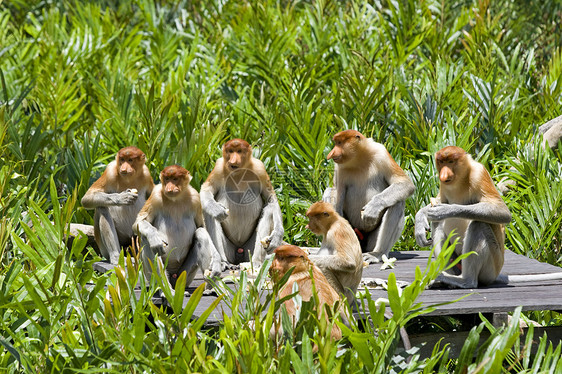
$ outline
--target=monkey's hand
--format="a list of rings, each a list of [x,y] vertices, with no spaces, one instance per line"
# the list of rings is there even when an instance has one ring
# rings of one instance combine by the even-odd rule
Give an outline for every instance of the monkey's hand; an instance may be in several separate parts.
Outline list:
[[[122,192],[113,194],[113,198],[115,205],[131,205],[135,203],[138,197],[138,193],[136,189],[132,190],[130,189],[126,189],[128,190]]]
[[[160,232],[153,226],[148,222],[144,220],[138,223],[137,228],[138,233],[148,244],[153,253],[162,255],[164,246],[168,244],[164,239]]]
[[[384,212],[387,207],[382,199],[375,196],[369,203],[364,206],[361,212],[361,217],[367,225],[376,225],[381,219]]]
[[[208,214],[215,219],[220,222],[224,221],[228,216],[229,214],[229,210],[221,204],[216,202],[208,204],[207,209],[206,209]]]
[[[454,213],[454,208],[452,204],[438,204],[438,205],[426,207],[426,216],[428,220],[432,222],[437,221],[441,221],[448,218],[452,217]]]
[[[276,248],[282,244],[284,232],[281,230],[277,230],[273,229],[275,230],[269,235],[261,239],[260,242],[262,246],[267,252],[271,252],[270,249],[272,250]]]
[[[431,226],[430,225],[427,217],[426,212],[429,207],[424,207],[418,211],[415,217],[415,236],[417,244],[422,247],[427,247],[433,245],[433,239],[427,239],[427,232],[431,230]]]

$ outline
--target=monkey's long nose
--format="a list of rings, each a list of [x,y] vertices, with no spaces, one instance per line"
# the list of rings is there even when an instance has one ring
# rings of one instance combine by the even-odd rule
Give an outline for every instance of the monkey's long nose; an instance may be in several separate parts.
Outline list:
[[[454,177],[454,173],[448,168],[444,166],[440,172],[440,181],[444,183],[448,183],[452,181]]]
[[[337,163],[342,159],[342,155],[341,151],[337,152],[336,153],[336,149],[334,149],[328,154],[327,159],[328,160],[333,159],[333,161]]]

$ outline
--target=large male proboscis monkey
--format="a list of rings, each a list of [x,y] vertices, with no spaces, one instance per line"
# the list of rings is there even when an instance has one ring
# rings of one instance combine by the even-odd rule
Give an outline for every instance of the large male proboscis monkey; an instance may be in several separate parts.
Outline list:
[[[360,241],[365,261],[369,263],[381,262],[382,255],[388,255],[391,249],[401,235],[405,222],[405,200],[414,193],[415,187],[411,180],[395,161],[385,147],[355,130],[346,130],[336,134],[333,138],[334,146],[327,158],[335,161],[334,188],[328,188],[324,194],[323,200],[332,203],[335,207],[336,212],[349,221],[356,233]]]
[[[100,178],[93,183],[81,200],[82,205],[88,209],[95,209],[94,222],[94,232],[95,240],[100,250],[101,254],[113,264],[117,264],[121,247],[131,245],[133,234],[132,226],[139,212],[152,191],[154,184],[148,169],[145,164],[146,156],[141,150],[132,146],[119,150],[114,161],[109,163]]]
[[[309,220],[307,228],[317,235],[322,235],[323,239],[318,253],[309,257],[312,262],[319,267],[335,290],[346,297],[350,305],[353,303],[358,286],[361,280],[363,269],[363,261],[360,243],[353,229],[348,222],[336,212],[331,204],[324,202],[316,202],[305,212]]]
[[[317,313],[318,318],[329,318],[324,309],[326,304],[332,307],[340,298],[320,269],[314,263],[310,261],[307,254],[300,247],[292,245],[282,245],[274,250],[275,255],[269,271],[270,276],[276,285],[290,268],[294,268],[286,283],[279,292],[278,297],[281,299],[293,293],[293,286],[296,282],[298,286],[298,295],[305,301],[309,301],[313,296],[313,281],[318,298]],[[284,302],[287,312],[290,317],[295,318],[296,314],[296,308],[293,300],[289,299]],[[341,329],[333,323],[331,333],[332,339],[340,339],[342,336]],[[278,332],[273,328],[272,335],[275,336]]]
[[[190,185],[191,175],[185,168],[177,165],[165,167],[160,174],[160,184],[155,186],[149,198],[138,215],[134,225],[135,232],[139,235],[142,248],[141,256],[143,261],[143,269],[146,279],[150,281],[153,265],[158,271],[165,268],[165,275],[162,280],[169,282],[169,286],[174,286],[177,278],[182,272],[186,271],[186,288],[191,282],[199,268],[204,275],[206,270],[211,270],[211,276],[219,276],[221,272],[220,257],[204,225],[199,193]]]
[[[455,248],[456,256],[473,251],[477,253],[462,259],[460,270],[453,268],[449,272],[461,274],[442,273],[435,281],[454,287],[463,288],[474,288],[480,285],[488,285],[495,282],[503,283],[562,279],[562,273],[523,275],[508,275],[500,274],[504,261],[505,225],[511,221],[511,213],[502,199],[489,174],[482,164],[475,161],[461,147],[449,146],[442,149],[435,154],[435,160],[440,182],[440,187],[438,195],[431,204],[419,210],[415,219],[415,234],[418,245],[423,246],[435,245],[435,253],[438,254],[449,234],[455,230],[452,240],[459,239]],[[426,232],[431,229],[432,239],[427,239]]]
[[[201,201],[207,229],[215,245],[221,256],[223,268],[249,261],[249,253],[252,253],[252,262],[258,266],[262,264],[266,255],[282,243],[284,233],[281,210],[275,193],[268,175],[262,162],[252,156],[252,147],[243,139],[232,139],[224,144],[222,149],[223,157],[218,159],[214,168],[201,188]]]

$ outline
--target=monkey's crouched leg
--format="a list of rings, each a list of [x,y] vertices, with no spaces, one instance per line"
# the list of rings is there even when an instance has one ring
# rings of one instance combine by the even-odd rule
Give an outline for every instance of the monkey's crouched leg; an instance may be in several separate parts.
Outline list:
[[[120,242],[115,225],[114,221],[110,213],[109,208],[105,207],[97,207],[95,213],[95,222],[94,229],[95,239],[99,248],[101,255],[110,261],[111,264],[117,264],[119,259],[120,250],[121,250]]]

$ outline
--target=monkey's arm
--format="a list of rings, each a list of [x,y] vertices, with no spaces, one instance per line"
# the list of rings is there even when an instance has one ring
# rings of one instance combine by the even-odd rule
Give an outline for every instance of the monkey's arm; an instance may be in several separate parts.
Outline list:
[[[272,186],[266,173],[264,179],[262,179],[262,190],[261,194],[265,204],[262,209],[262,213],[256,228],[256,240],[252,260],[256,265],[264,261],[265,255],[282,244],[284,232],[282,214],[279,204]]]
[[[441,221],[448,218],[459,218],[466,219],[494,224],[508,224],[511,220],[512,217],[510,212],[506,205],[502,202],[481,202],[467,205],[455,204],[441,204],[434,206],[426,207],[426,216],[428,221]]]
[[[431,207],[431,205],[422,208],[416,213],[415,220],[415,238],[418,245],[422,247],[427,247],[433,245],[433,239],[427,239],[426,233],[431,230],[430,224],[427,217],[427,209]]]
[[[201,201],[202,208],[204,212],[220,222],[224,221],[228,217],[228,213],[226,207],[219,203],[215,199],[215,195],[218,190],[219,180],[219,171],[217,171],[217,166],[213,171],[212,171],[207,180],[201,187],[200,197]]]
[[[106,193],[102,191],[98,190],[94,190],[90,189],[84,196],[81,201],[84,208],[89,209],[93,209],[97,207],[117,206],[124,205],[130,205],[134,204],[138,197],[138,192],[134,192],[130,188],[125,191],[117,193]]]
[[[151,249],[159,249],[161,250],[155,253],[160,253],[162,248],[166,244],[162,237],[157,228],[153,226],[151,222],[153,221],[154,217],[154,209],[152,205],[153,203],[152,196],[145,204],[143,208],[139,213],[135,222],[133,225],[133,231],[139,236],[146,239]]]
[[[189,188],[193,196],[194,196],[193,201],[195,212],[194,220],[197,228],[205,227],[204,226],[204,220],[202,206],[199,193],[192,187],[190,185]]]
[[[374,195],[370,201],[362,208],[364,218],[379,221],[382,215],[383,211],[387,208],[395,205],[399,202],[404,201],[415,192],[415,187],[409,177],[400,169],[401,173],[397,173],[396,171],[388,170],[393,173],[391,175],[385,178],[388,184],[388,187],[378,194]],[[399,168],[397,164],[394,169]]]
[[[333,180],[335,192],[335,202],[331,202],[334,207],[334,209],[339,215],[343,216],[343,210],[347,189],[345,182],[342,176],[343,173],[339,171],[338,165],[336,164],[334,172],[334,178]]]
[[[355,271],[357,266],[356,263],[351,256],[331,255],[310,255],[309,258],[312,262],[322,269],[327,269],[332,271],[341,272],[351,272]]]
[[[272,212],[273,216],[273,228],[274,232],[278,230],[277,235],[280,231],[281,238],[283,235],[283,224],[282,213],[280,208],[279,203],[272,185],[269,179],[266,174],[266,178],[262,182],[263,187],[262,190],[262,196],[266,205],[264,208],[270,208]]]

